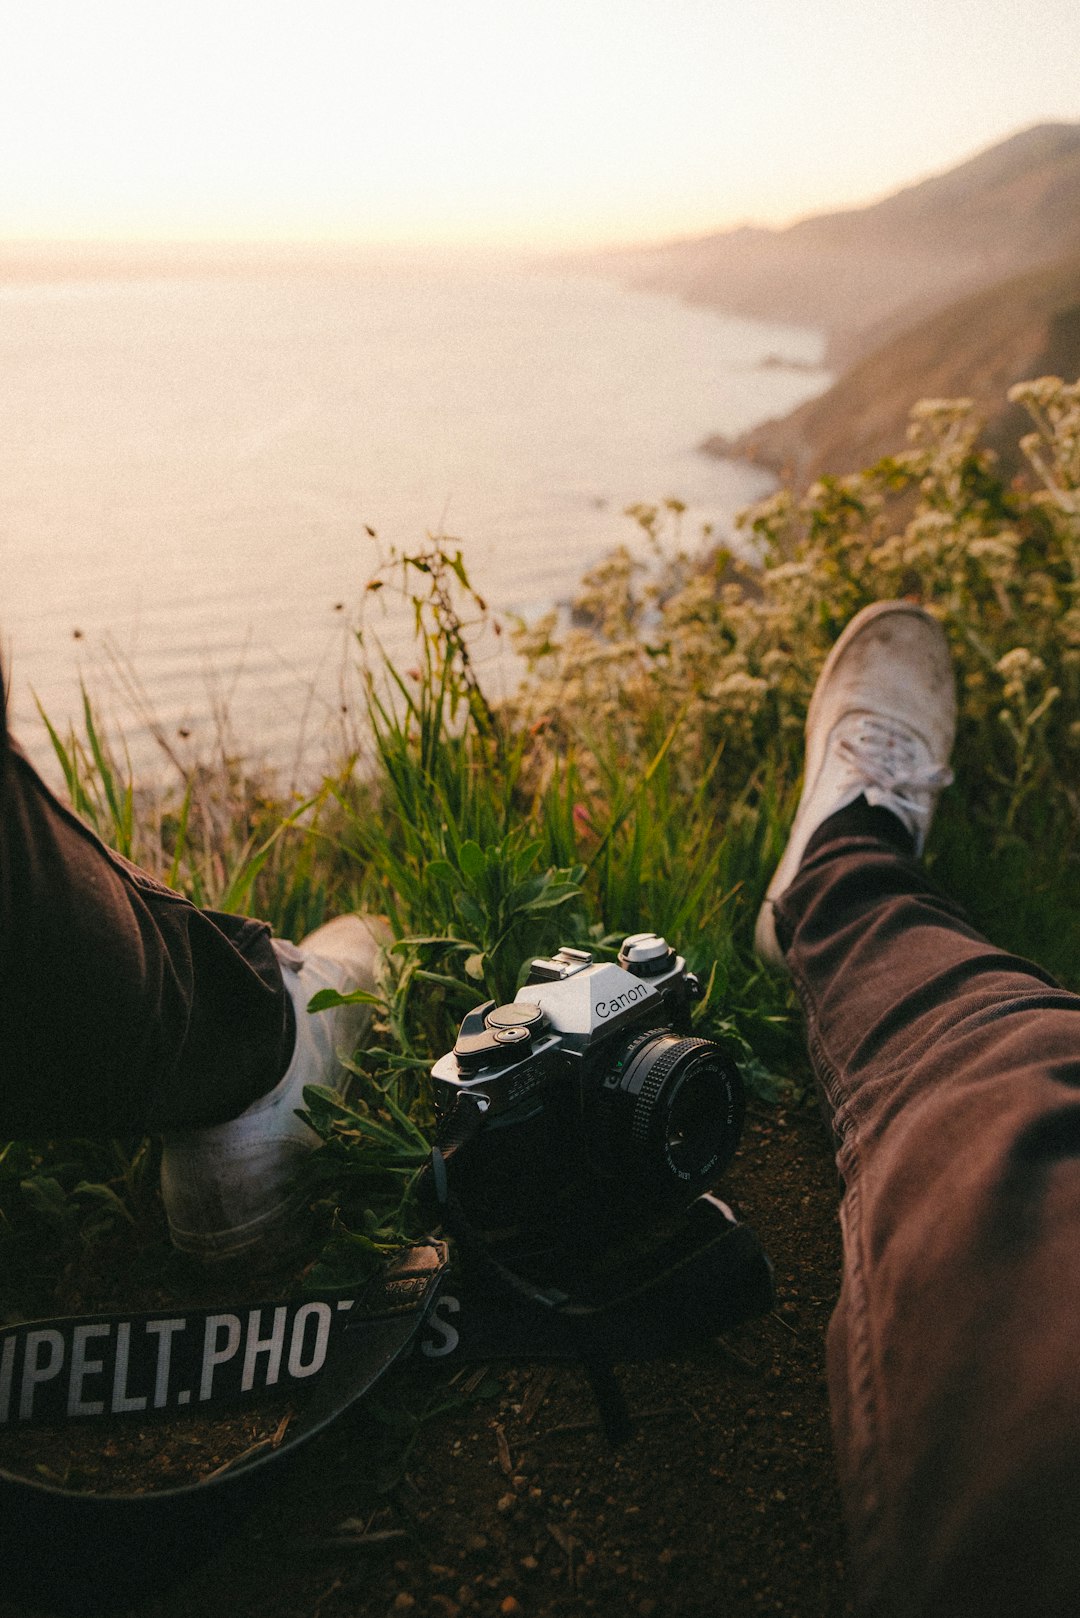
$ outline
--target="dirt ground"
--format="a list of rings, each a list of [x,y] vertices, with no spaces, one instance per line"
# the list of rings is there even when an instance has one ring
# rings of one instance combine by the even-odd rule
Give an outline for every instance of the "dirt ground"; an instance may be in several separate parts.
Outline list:
[[[824,1332],[839,1284],[837,1186],[829,1145],[814,1110],[760,1111],[749,1119],[739,1157],[722,1190],[759,1233],[776,1266],[777,1310],[675,1360],[626,1367],[620,1375],[636,1425],[629,1443],[612,1451],[601,1433],[590,1390],[576,1367],[470,1367],[451,1388],[431,1373],[401,1372],[397,1391],[422,1420],[403,1462],[400,1437],[390,1442],[368,1408],[349,1414],[305,1451],[267,1498],[205,1563],[136,1609],[139,1618],[373,1618],[395,1613],[424,1618],[552,1618],[589,1613],[659,1618],[744,1618],[772,1612],[788,1618],[842,1618],[844,1612],[841,1516],[832,1464],[823,1370]],[[1,1618],[43,1618],[46,1610],[0,1602]]]

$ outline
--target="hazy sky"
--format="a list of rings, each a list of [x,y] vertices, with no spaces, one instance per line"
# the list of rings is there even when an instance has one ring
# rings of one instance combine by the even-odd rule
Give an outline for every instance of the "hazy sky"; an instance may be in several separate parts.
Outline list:
[[[626,0],[0,0],[0,238],[287,237],[537,245],[662,237],[745,221],[781,221],[826,207],[863,201],[952,163],[1034,121],[1080,118],[1080,8],[1071,0]]]

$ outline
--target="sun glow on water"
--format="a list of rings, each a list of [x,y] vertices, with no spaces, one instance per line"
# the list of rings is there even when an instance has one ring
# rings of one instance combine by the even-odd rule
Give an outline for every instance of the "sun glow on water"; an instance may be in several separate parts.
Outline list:
[[[676,494],[689,504],[685,533],[692,544],[705,521],[724,531],[734,511],[769,486],[764,473],[700,456],[694,446],[715,429],[731,433],[791,406],[823,385],[824,372],[760,366],[771,350],[811,365],[820,361],[820,339],[808,331],[730,319],[599,281],[475,263],[450,269],[395,260],[341,277],[201,277],[105,279],[0,289],[0,348],[6,379],[0,402],[0,535],[4,588],[0,629],[13,656],[15,726],[27,737],[36,725],[32,690],[61,722],[78,711],[77,671],[85,669],[95,690],[110,682],[111,650],[134,672],[169,731],[205,727],[224,692],[245,743],[286,756],[303,730],[332,724],[349,626],[378,555],[365,524],[385,542],[412,549],[430,531],[459,536],[476,583],[500,610],[534,611],[571,594],[583,571],[612,545],[635,537],[623,507]],[[376,626],[392,651],[409,646],[410,621],[403,613]]]

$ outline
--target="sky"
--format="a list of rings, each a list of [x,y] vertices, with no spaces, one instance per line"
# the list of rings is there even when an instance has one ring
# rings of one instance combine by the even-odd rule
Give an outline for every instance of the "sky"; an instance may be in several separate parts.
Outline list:
[[[1035,121],[1080,119],[1080,17],[1075,0],[677,0],[107,0],[0,0],[0,240],[285,240],[551,248],[661,239],[749,222],[782,223],[812,212],[864,202],[947,167]]]

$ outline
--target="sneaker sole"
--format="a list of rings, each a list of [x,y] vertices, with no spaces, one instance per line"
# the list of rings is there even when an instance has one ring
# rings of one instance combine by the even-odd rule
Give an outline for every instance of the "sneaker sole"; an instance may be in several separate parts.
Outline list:
[[[302,1245],[308,1235],[311,1219],[306,1210],[307,1198],[304,1193],[297,1193],[267,1213],[241,1226],[235,1226],[219,1231],[186,1231],[170,1224],[170,1239],[177,1250],[207,1266],[213,1267],[242,1262],[254,1271],[272,1268],[288,1261]]]

